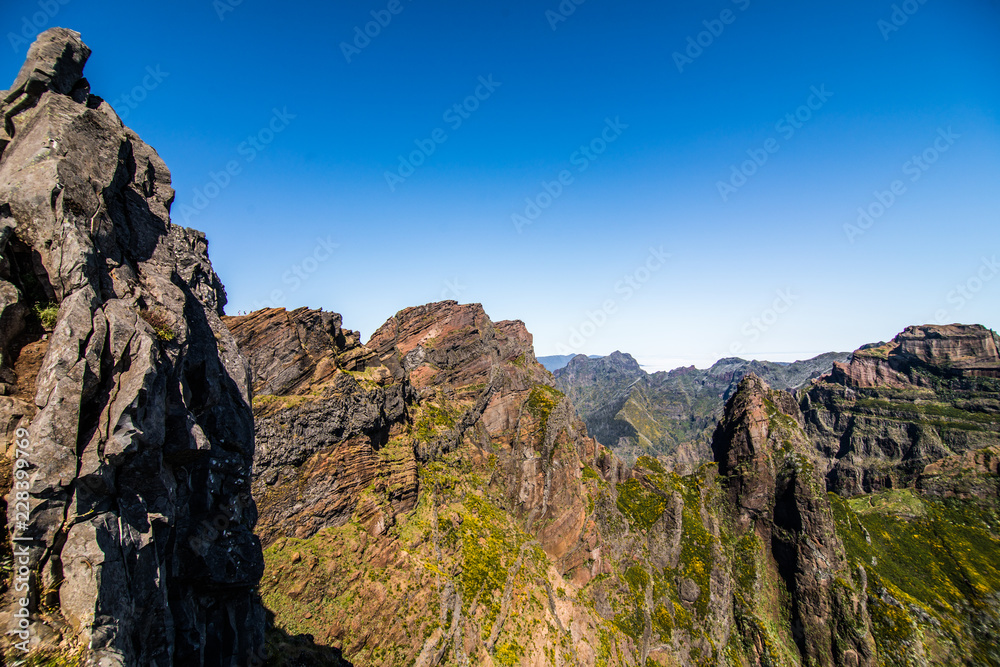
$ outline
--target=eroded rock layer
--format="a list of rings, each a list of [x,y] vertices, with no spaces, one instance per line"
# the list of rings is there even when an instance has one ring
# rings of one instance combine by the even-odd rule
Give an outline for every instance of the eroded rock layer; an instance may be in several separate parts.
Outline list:
[[[803,391],[802,407],[809,436],[824,456],[829,490],[844,496],[912,486],[928,465],[944,458],[963,455],[1000,443],[1000,358],[997,334],[983,327],[961,325],[908,327],[891,342],[867,345],[854,352],[848,364],[835,364],[832,372],[815,381]]]

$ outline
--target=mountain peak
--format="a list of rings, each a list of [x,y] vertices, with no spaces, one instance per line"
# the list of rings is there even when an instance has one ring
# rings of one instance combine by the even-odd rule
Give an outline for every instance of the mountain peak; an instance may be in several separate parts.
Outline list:
[[[995,332],[980,325],[951,324],[910,326],[887,343],[864,345],[854,352],[847,363],[835,363],[830,377],[833,382],[853,387],[873,387],[884,385],[898,388],[926,384],[927,380],[921,376],[927,373],[941,377],[1000,377],[1000,340]]]
[[[26,60],[6,97],[16,93],[24,93],[37,96],[47,89],[63,95],[69,95],[83,78],[84,67],[92,51],[82,41],[80,33],[59,27],[49,29],[40,34],[29,49]]]

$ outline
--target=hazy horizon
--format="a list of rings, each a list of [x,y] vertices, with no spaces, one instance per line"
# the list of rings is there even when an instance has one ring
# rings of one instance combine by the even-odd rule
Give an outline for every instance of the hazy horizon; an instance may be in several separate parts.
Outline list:
[[[334,310],[365,339],[402,308],[445,299],[481,303],[493,320],[521,319],[534,336],[537,355],[626,351],[653,370],[707,365],[728,356],[787,362],[890,338],[912,324],[964,322],[997,328],[1000,191],[1000,41],[995,39],[1000,7],[994,0],[850,2],[820,6],[728,0],[712,3],[486,2],[473,5],[387,0],[336,6],[307,2],[282,10],[239,0],[186,0],[167,5],[89,4],[83,0],[12,0],[0,8],[6,39],[0,50],[0,78],[13,82],[35,32],[57,25],[80,31],[93,53],[86,71],[90,84],[169,165],[177,192],[172,221],[207,232],[213,264],[227,288],[229,315],[267,305]]]

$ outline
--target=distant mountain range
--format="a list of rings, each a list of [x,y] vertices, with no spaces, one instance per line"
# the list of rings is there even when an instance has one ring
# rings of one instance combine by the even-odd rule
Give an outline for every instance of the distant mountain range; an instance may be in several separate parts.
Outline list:
[[[538,362],[542,364],[545,368],[551,372],[553,372],[564,367],[573,359],[577,356],[584,356],[582,355],[553,355],[549,356],[537,357]],[[597,359],[602,358],[598,355],[590,355],[590,359]]]
[[[617,351],[606,357],[575,356],[564,366],[555,370],[556,386],[572,400],[592,436],[626,460],[631,461],[644,454],[662,457],[682,469],[690,469],[711,459],[710,439],[726,402],[746,375],[754,373],[775,389],[792,390],[831,370],[835,362],[847,362],[851,353],[829,352],[808,360],[785,363],[728,358],[720,360],[709,369],[700,370],[692,366],[647,374],[631,355]]]

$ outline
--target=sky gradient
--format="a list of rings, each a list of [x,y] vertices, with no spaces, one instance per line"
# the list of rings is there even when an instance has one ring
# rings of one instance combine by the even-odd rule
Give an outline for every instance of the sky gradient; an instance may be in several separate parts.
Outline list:
[[[726,355],[786,361],[890,338],[909,324],[964,322],[997,327],[1000,301],[1000,4],[995,0],[811,3],[738,1],[649,3],[394,0],[341,3],[304,2],[278,9],[258,0],[211,0],[141,3],[77,0],[10,1],[1,6],[0,78],[13,81],[35,31],[56,25],[78,30],[94,52],[86,71],[93,88],[167,161],[177,193],[172,219],[208,233],[213,264],[227,286],[229,315],[267,305],[320,307],[344,314],[344,325],[369,337],[388,317],[405,307],[443,299],[482,303],[492,319],[523,319],[534,336],[537,354],[630,352],[651,371],[694,363],[701,368]]]

